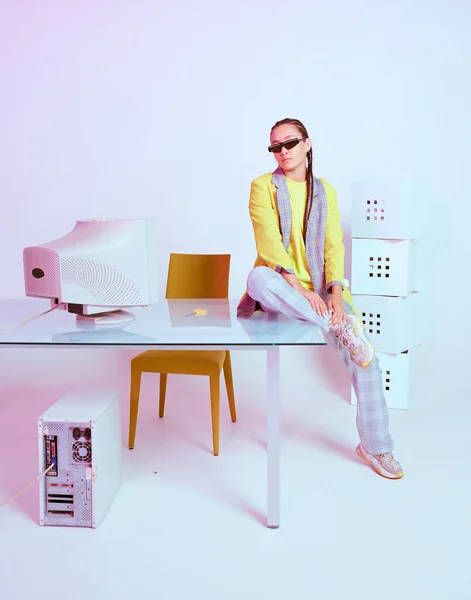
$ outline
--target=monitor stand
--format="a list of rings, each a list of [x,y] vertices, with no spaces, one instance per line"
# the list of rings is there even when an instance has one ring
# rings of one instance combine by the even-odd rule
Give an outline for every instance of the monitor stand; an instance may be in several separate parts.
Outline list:
[[[131,324],[135,320],[135,316],[133,313],[120,309],[115,311],[99,313],[88,315],[76,315],[76,324],[79,329],[120,327]]]

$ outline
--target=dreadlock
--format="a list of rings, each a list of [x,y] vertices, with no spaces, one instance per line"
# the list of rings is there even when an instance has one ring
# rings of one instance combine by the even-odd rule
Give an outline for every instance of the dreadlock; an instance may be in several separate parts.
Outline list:
[[[312,157],[312,147],[307,154],[306,192],[306,202],[303,223],[303,233],[305,238],[307,230],[307,226],[312,207],[314,187],[314,179],[312,165],[313,162]],[[292,125],[296,127],[301,135],[302,138],[308,138],[309,136],[306,128],[301,121],[296,119],[286,118],[275,123],[275,124],[271,129],[271,134],[275,128],[282,125]]]

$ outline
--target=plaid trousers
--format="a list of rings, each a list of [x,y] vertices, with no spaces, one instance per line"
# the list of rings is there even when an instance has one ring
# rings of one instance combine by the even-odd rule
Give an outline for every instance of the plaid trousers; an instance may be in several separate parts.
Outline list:
[[[366,369],[359,368],[351,361],[348,351],[340,344],[340,358],[349,369],[352,383],[357,397],[357,407],[356,424],[360,439],[367,451],[377,454],[393,451],[394,445],[393,441],[389,431],[389,415],[383,389],[382,377],[376,356]],[[288,284],[279,273],[265,266],[253,268],[247,279],[247,293],[262,306],[265,311],[281,313],[291,317],[311,322],[321,327],[328,342],[337,347],[338,343],[335,334],[329,327],[330,316],[321,317],[312,308],[308,300]],[[354,314],[351,306],[344,301],[346,314]],[[323,296],[325,302],[328,296]]]

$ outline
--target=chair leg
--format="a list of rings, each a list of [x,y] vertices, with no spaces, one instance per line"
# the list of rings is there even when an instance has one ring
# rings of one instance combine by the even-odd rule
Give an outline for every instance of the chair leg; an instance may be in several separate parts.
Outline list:
[[[165,404],[167,384],[168,373],[160,373],[160,379],[159,402],[159,417],[162,418],[164,417]]]
[[[128,445],[129,449],[133,449],[134,447],[137,423],[139,402],[141,380],[142,372],[133,368],[131,364],[131,374],[130,397],[130,408],[129,431],[129,436]]]
[[[210,385],[211,407],[212,428],[213,446],[213,454],[218,457],[219,451],[219,427],[220,405],[220,375],[210,375]]]
[[[232,422],[236,422],[236,412],[233,382],[232,370],[230,353],[228,350],[226,353],[226,358],[223,367],[225,382],[228,398],[231,417]]]

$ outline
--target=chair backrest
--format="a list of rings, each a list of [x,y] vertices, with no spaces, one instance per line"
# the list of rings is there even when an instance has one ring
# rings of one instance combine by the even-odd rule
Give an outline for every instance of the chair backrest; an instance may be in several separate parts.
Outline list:
[[[175,254],[170,254],[166,292],[166,299],[200,298],[228,298],[230,264],[231,254],[200,255],[196,254]]]

